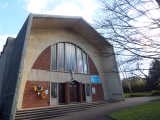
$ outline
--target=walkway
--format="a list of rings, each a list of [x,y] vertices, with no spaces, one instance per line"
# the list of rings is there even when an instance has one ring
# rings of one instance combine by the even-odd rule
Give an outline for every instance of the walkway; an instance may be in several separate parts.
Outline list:
[[[157,99],[159,99],[160,97],[137,97],[135,98],[129,98],[125,99],[125,101],[118,102],[114,103],[109,103],[101,107],[95,108],[89,110],[78,112],[71,113],[66,115],[66,116],[61,117],[52,119],[48,119],[51,120],[110,120],[112,119],[107,118],[106,114],[108,114],[114,111],[121,110],[119,109],[130,107],[141,104]]]

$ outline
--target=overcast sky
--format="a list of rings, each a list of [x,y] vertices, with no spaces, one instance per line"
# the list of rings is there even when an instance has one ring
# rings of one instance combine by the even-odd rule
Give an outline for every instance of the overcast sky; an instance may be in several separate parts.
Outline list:
[[[81,16],[86,20],[91,23],[93,22],[93,19],[92,19],[98,7],[96,0],[0,0],[0,16],[1,14],[0,23],[0,51],[2,51],[3,47],[3,46],[5,43],[6,39],[8,36],[15,37],[23,24],[29,13],[37,13],[46,14],[61,15],[80,16]]]

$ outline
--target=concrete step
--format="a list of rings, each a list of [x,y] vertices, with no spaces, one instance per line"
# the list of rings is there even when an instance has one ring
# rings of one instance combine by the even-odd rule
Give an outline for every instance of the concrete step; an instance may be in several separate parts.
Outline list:
[[[57,117],[63,116],[68,113],[76,112],[85,110],[100,106],[104,105],[105,104],[107,103],[103,102],[97,102],[95,103],[90,103],[74,104],[61,106],[57,107],[41,108],[36,109],[24,110],[17,111],[15,120],[41,120]]]
[[[33,119],[34,120],[35,119],[40,120],[38,119],[43,119],[56,117],[63,116],[67,113],[75,112],[84,110],[89,109],[87,107],[85,108],[77,108],[68,110],[64,110],[57,112],[51,111],[53,112],[44,112],[43,114],[29,115],[28,114],[27,119],[32,120]],[[16,120],[21,120],[26,119],[26,115],[24,116],[25,115],[21,116],[16,116]]]
[[[25,115],[23,114],[27,115],[28,113],[29,115],[33,114],[31,115],[36,114],[40,114],[46,112],[44,111],[50,112],[54,112],[52,111],[56,112],[60,112],[62,110],[68,110],[76,108],[79,109],[77,108],[81,108],[85,107],[83,108],[88,107],[86,108],[91,107],[97,106],[95,105],[88,105],[86,106],[80,106],[68,107],[61,109],[63,108],[55,109],[44,110],[38,111],[33,111],[27,112],[17,113],[16,116],[21,116],[22,114]]]
[[[54,108],[54,110],[58,109],[62,109],[63,108],[64,109],[70,107],[75,107],[85,105],[83,106],[89,105],[93,105],[104,104],[107,102],[102,101],[100,102],[86,103],[82,103],[72,104],[62,105],[51,107],[39,108],[29,109],[21,110],[17,111],[17,114],[22,113],[30,112],[35,111],[33,112],[40,111],[49,110],[53,110]]]

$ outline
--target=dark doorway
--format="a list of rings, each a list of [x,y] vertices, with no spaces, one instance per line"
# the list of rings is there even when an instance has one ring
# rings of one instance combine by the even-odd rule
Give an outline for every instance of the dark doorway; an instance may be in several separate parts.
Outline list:
[[[69,86],[70,92],[70,102],[80,102],[79,88],[79,82],[75,81],[72,81]]]
[[[65,102],[65,83],[59,83],[59,104],[64,104]]]
[[[85,88],[85,84],[82,84],[82,101],[85,102],[86,101]]]

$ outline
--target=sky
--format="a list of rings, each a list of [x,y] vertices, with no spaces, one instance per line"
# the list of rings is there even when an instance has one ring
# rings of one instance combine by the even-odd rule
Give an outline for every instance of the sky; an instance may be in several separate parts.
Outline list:
[[[0,0],[0,16],[1,14],[0,23],[0,52],[1,52],[8,36],[12,37],[16,37],[16,36],[19,31],[25,20],[29,14],[30,13],[46,14],[59,15],[79,16],[83,17],[86,21],[92,24],[93,22],[93,17],[95,13],[98,8],[98,5],[96,0]]]
[[[29,14],[29,13],[48,14],[54,15],[79,16],[83,17],[85,20],[91,24],[94,24],[94,18],[98,17],[97,16],[97,13],[100,7],[100,6],[98,2],[100,0],[0,0],[0,16],[1,14],[0,21],[0,52],[1,52],[8,36],[12,37],[16,37],[17,34],[21,28],[25,20]],[[148,22],[146,22],[147,19],[143,17],[141,17],[136,24],[135,21],[133,24],[137,26],[145,25],[143,24]],[[152,11],[152,13],[149,13],[156,17],[158,16],[160,12],[158,11]],[[157,35],[157,31],[152,31],[154,32],[149,31],[149,33],[145,31],[144,32],[150,35],[156,36],[154,34],[156,33]],[[146,8],[154,7],[150,4],[145,4]],[[132,14],[136,11],[131,10],[130,9],[129,14]],[[143,65],[148,67],[150,63],[150,62],[146,64]],[[160,34],[160,30],[158,33],[158,37]],[[107,1],[111,1],[113,0],[109,0]],[[155,38],[158,40],[160,39]],[[142,7],[140,6],[139,6],[140,8]]]

